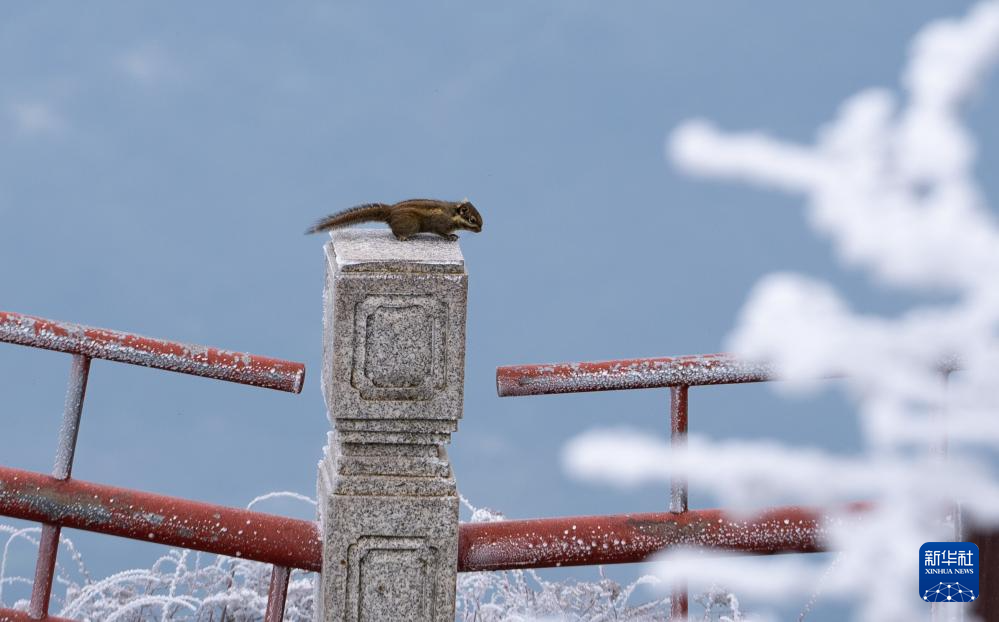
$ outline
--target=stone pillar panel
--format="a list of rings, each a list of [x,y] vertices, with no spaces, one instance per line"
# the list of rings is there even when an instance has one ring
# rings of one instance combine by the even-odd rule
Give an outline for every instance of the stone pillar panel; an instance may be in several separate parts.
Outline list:
[[[320,518],[324,535],[323,569],[317,594],[317,619],[326,622],[349,622],[401,620],[417,622],[453,622],[454,618],[458,537],[458,498],[455,494],[429,495],[356,495],[332,494],[336,479],[343,479],[327,461],[320,466]]]
[[[323,377],[327,408],[333,417],[356,419],[420,419],[457,420],[462,414],[466,295],[467,285],[463,259],[457,242],[420,236],[401,243],[386,232],[375,230],[347,230],[333,233],[333,241],[326,247],[328,271],[325,305],[326,335]]]

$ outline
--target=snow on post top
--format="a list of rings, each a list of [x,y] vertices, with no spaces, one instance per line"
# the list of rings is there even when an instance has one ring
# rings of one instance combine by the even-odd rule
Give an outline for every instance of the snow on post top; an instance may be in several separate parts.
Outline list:
[[[405,241],[398,241],[388,230],[374,229],[345,229],[330,232],[332,242],[326,247],[330,264],[345,272],[368,272],[375,271],[464,273],[464,261],[458,241],[451,241],[432,234],[419,234]]]

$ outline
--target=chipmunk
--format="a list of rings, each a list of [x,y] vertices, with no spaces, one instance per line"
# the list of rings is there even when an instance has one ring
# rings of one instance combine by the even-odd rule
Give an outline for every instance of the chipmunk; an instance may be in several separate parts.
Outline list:
[[[345,227],[364,222],[386,222],[397,239],[403,241],[418,233],[424,232],[437,234],[450,240],[457,240],[458,236],[451,232],[458,230],[481,231],[483,222],[480,214],[467,198],[459,202],[425,199],[409,199],[391,205],[379,203],[363,204],[326,217],[318,221],[305,232],[308,234]]]

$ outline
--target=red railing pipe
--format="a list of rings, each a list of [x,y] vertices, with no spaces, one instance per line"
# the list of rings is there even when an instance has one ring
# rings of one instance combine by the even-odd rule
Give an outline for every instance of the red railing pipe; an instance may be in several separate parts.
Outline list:
[[[58,526],[79,529],[184,548],[312,571],[320,571],[322,546],[316,522],[307,521],[76,480],[60,480],[40,473],[0,467],[0,515]]]
[[[845,506],[842,513],[830,513],[821,509],[795,506],[771,508],[748,517],[734,515],[718,509],[690,510],[684,513],[649,513],[603,516],[585,516],[461,524],[459,535],[459,571],[480,571],[641,562],[664,550],[674,547],[694,547],[754,554],[801,553],[826,551],[826,526],[828,521],[839,520],[843,514],[861,513],[868,508],[868,504],[858,503]]]
[[[0,341],[136,365],[295,393],[302,391],[306,367],[299,363],[205,346],[187,344],[140,336],[134,334],[55,321],[16,313],[0,311]]]
[[[644,358],[591,362],[505,366],[496,368],[497,394],[502,397],[600,391],[762,382],[775,379],[773,369],[766,364],[743,361],[726,354],[714,354],[661,358]]]
[[[695,546],[760,554],[823,551],[824,522],[836,516],[815,508],[791,507],[774,508],[750,517],[739,517],[716,510],[692,510],[682,514],[660,513],[570,517],[461,524],[459,531],[459,572],[638,562],[672,546]],[[317,523],[75,480],[59,480],[45,474],[0,467],[0,515],[246,559],[311,571],[321,571],[322,550]],[[849,507],[851,511],[863,510],[866,506],[859,504]]]

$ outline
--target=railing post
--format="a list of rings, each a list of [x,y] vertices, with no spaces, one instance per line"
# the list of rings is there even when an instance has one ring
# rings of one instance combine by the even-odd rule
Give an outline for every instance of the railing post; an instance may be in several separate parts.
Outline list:
[[[445,446],[462,415],[467,277],[458,243],[424,235],[399,243],[387,231],[351,230],[334,232],[326,247],[327,275],[324,303],[324,353],[323,390],[333,431],[318,473],[318,508],[323,540],[323,569],[317,585],[317,619],[323,621],[402,620],[451,622],[454,618],[458,535],[458,498]]]
[[[671,450],[675,452],[683,451],[687,448],[688,425],[688,386],[680,386],[670,387],[670,416]],[[688,622],[688,588],[685,581],[676,581],[672,587],[671,594],[671,607],[670,622]],[[674,475],[671,479],[670,512],[681,515],[688,512],[688,483],[685,475]]]

